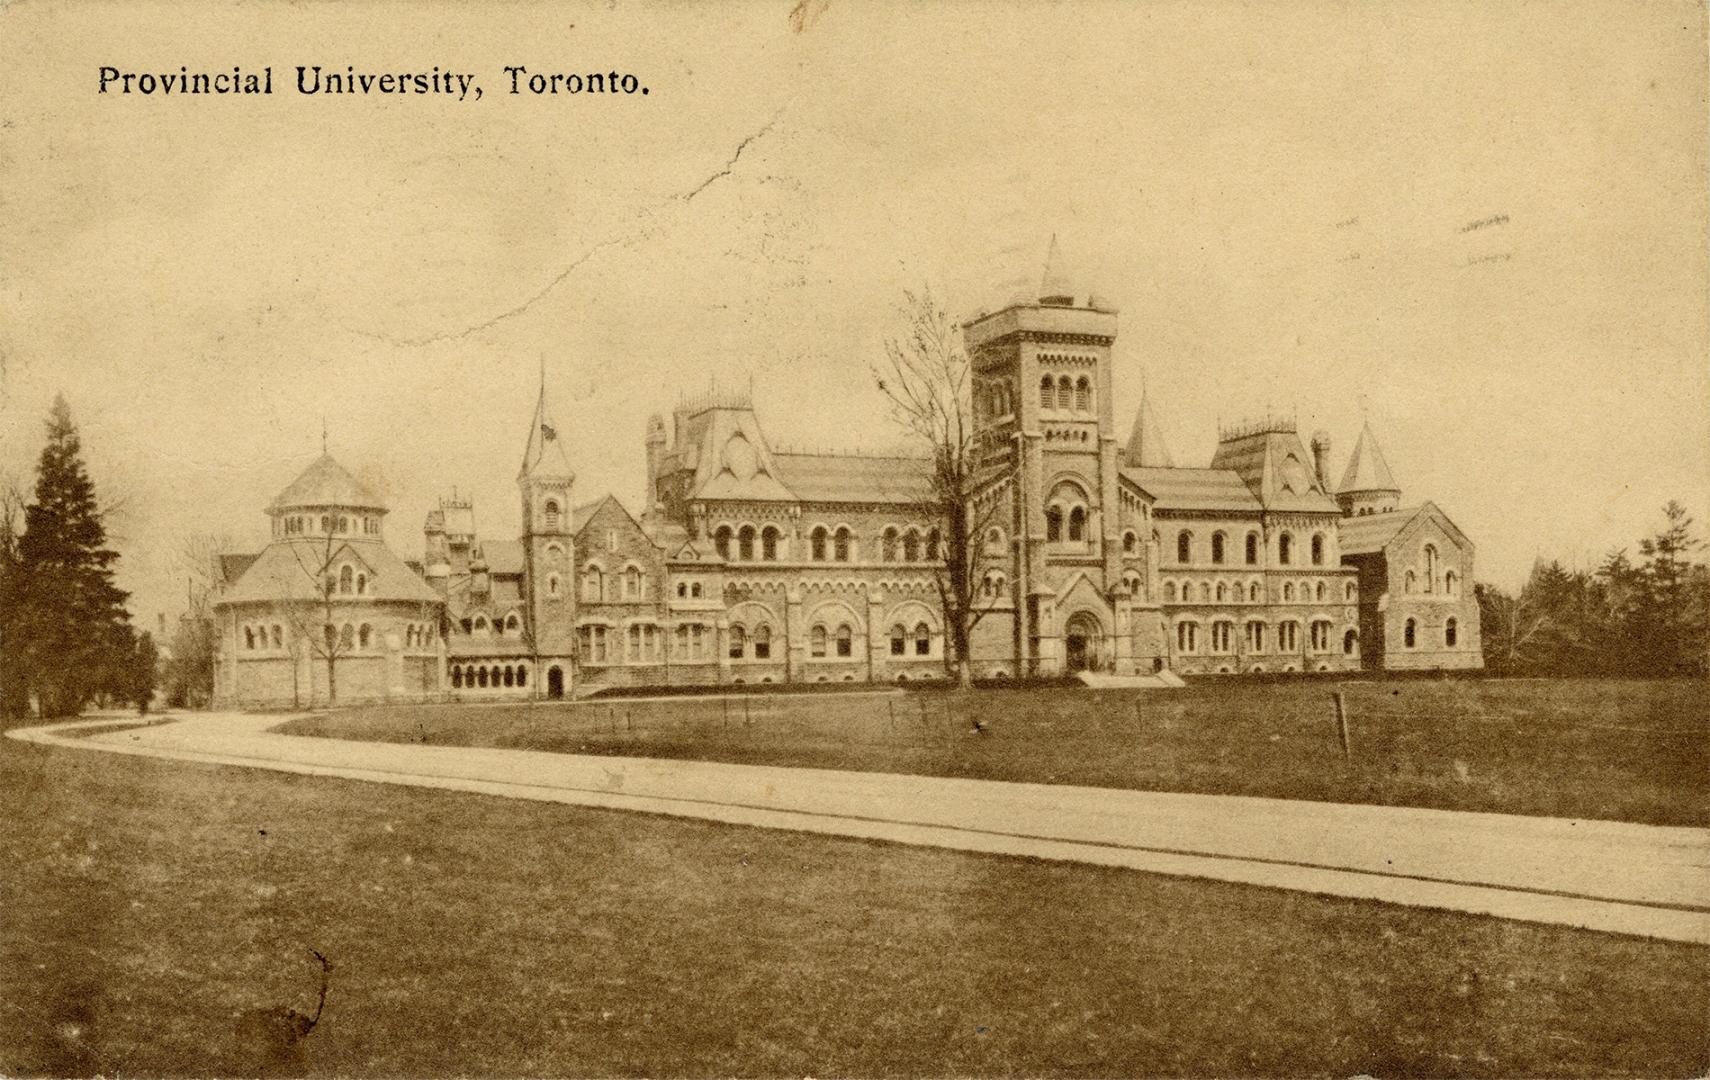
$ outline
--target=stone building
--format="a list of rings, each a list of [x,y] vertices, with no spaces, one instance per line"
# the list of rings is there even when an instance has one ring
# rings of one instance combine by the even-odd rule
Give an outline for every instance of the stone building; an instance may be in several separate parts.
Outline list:
[[[316,684],[306,656],[290,653],[288,625],[356,643],[339,655],[340,698],[561,696],[605,687],[920,680],[946,677],[946,638],[937,584],[945,549],[939,525],[919,513],[929,464],[923,457],[799,452],[771,445],[746,395],[711,395],[651,419],[644,437],[648,482],[636,515],[611,495],[580,504],[542,387],[518,478],[524,530],[518,539],[482,540],[469,499],[447,498],[427,517],[420,569],[392,557],[378,531],[385,508],[326,457],[274,503],[275,541],[259,556],[230,561],[233,582],[219,604],[229,646],[221,667],[225,701],[276,701]],[[1124,440],[1112,412],[1117,313],[1049,267],[1037,297],[1021,297],[964,325],[984,482],[967,511],[977,533],[980,616],[969,650],[976,676],[998,678],[1078,672],[1221,674],[1482,667],[1471,541],[1431,502],[1406,509],[1369,425],[1361,432],[1339,484],[1330,485],[1331,438],[1321,431],[1304,444],[1291,421],[1275,418],[1224,429],[1206,467],[1177,466],[1145,396]],[[324,601],[293,552],[329,542],[352,568],[354,593],[336,575],[330,632],[306,612],[289,621],[277,612]]]

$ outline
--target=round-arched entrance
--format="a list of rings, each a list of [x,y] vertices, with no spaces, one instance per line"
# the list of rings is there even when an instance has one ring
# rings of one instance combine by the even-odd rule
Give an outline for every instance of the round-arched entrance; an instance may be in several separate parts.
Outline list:
[[[563,672],[558,665],[549,667],[547,683],[547,695],[549,699],[562,699],[564,691]]]
[[[1102,625],[1096,617],[1086,612],[1080,612],[1070,617],[1064,625],[1065,666],[1068,673],[1098,670],[1103,636]]]

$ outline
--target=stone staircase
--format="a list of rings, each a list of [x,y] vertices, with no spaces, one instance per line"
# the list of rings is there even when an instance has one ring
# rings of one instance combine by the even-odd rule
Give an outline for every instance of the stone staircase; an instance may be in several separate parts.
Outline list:
[[[1083,671],[1076,674],[1076,678],[1089,688],[1098,689],[1171,689],[1185,686],[1184,680],[1174,672],[1167,669],[1161,672],[1133,675],[1121,675]]]

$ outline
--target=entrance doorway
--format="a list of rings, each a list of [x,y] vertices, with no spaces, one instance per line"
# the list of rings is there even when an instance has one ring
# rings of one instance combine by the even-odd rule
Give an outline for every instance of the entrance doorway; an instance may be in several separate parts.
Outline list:
[[[1071,674],[1083,671],[1098,671],[1102,630],[1097,620],[1083,611],[1071,617],[1065,624],[1065,649],[1066,671]]]
[[[548,671],[547,692],[549,699],[562,699],[564,692],[564,684],[562,668],[553,665]]]

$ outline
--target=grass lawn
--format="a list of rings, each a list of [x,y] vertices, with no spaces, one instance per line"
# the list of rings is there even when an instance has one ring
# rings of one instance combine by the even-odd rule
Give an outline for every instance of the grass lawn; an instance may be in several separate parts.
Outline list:
[[[231,1037],[236,1014],[263,1005],[313,1006],[316,948],[335,964],[325,1015],[294,1070],[315,1075],[1354,1075],[1702,1075],[1710,1065],[1710,949],[1542,926],[1098,868],[956,853],[596,810],[0,742],[0,1074],[256,1074]]]
[[[1179,691],[1133,693],[1054,689],[889,695],[834,695],[539,705],[429,706],[358,709],[293,722],[287,730],[309,735],[827,768],[1619,820],[1672,825],[1710,826],[1710,738],[1703,681],[1541,680],[1537,681],[1401,681],[1343,683],[1352,723],[1353,761],[1343,762],[1330,706],[1331,684],[1201,682]],[[983,736],[970,731],[976,715],[990,728]]]

